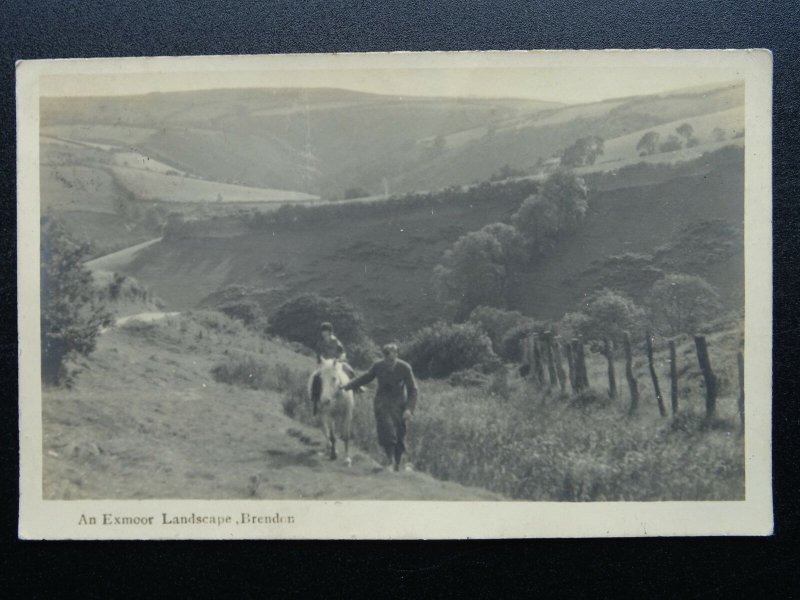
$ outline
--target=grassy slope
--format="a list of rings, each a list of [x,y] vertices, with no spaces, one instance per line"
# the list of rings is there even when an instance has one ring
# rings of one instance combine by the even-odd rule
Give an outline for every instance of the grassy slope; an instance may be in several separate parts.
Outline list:
[[[464,232],[481,228],[486,222],[507,219],[516,208],[514,203],[489,204],[466,207],[428,207],[390,215],[342,219],[308,226],[301,224],[227,238],[198,238],[162,242],[140,253],[128,270],[153,287],[168,305],[178,307],[194,306],[199,299],[230,283],[243,283],[251,287],[275,290],[273,305],[295,292],[313,290],[325,295],[344,295],[363,308],[376,335],[409,333],[420,326],[422,316],[430,318],[444,313],[430,286],[431,271],[449,244]]]
[[[655,339],[654,362],[669,416],[660,417],[643,349],[635,348],[634,371],[641,395],[638,412],[628,415],[630,401],[621,358],[615,360],[619,399],[607,401],[606,359],[589,352],[587,370],[594,391],[583,396],[588,405],[550,389],[539,389],[510,371],[477,388],[453,387],[442,381],[422,380],[419,406],[411,428],[409,455],[416,467],[443,479],[484,487],[513,498],[539,501],[702,500],[744,499],[744,443],[739,431],[736,397],[738,393],[735,359],[741,332],[727,325],[708,336],[710,359],[719,383],[717,418],[710,429],[703,429],[704,388],[692,340],[685,336],[677,339],[677,360],[679,377],[677,417],[670,414],[668,353],[664,339]],[[356,417],[356,431],[371,431],[372,412],[361,404]],[[380,451],[373,442],[369,450],[377,457]]]
[[[293,294],[312,290],[324,295],[340,295],[348,298],[365,311],[372,332],[379,340],[386,336],[404,336],[446,312],[430,287],[432,270],[446,248],[460,235],[494,221],[508,220],[518,203],[508,201],[471,206],[421,207],[379,216],[334,218],[323,223],[298,224],[230,237],[200,237],[163,242],[141,252],[127,270],[150,285],[169,306],[179,309],[194,306],[200,299],[227,284],[240,283],[253,288],[271,290],[272,301],[266,296],[268,309]],[[564,239],[548,257],[522,275],[514,306],[538,318],[560,317],[565,311],[573,309],[586,292],[603,285],[603,271],[596,262],[611,254],[627,252],[652,252],[660,245],[674,241],[679,230],[702,219],[719,218],[741,227],[742,215],[742,177],[735,161],[708,170],[701,168],[691,175],[658,182],[653,185],[609,186],[605,181],[603,191],[593,194],[586,222],[574,236]],[[735,304],[742,287],[742,257],[739,253],[722,262],[689,266],[687,270],[707,276]]]
[[[642,396],[638,415],[627,416],[628,393],[617,361],[620,399],[604,404],[605,361],[589,354],[588,376],[596,391],[593,404],[584,406],[554,392],[538,390],[511,372],[477,388],[452,387],[441,381],[420,380],[421,395],[409,438],[409,457],[419,471],[394,475],[378,469],[370,390],[357,399],[352,468],[320,456],[321,438],[302,391],[313,361],[283,345],[249,334],[241,325],[215,313],[200,312],[147,323],[133,321],[102,334],[96,353],[76,364],[81,370],[74,388],[43,390],[44,497],[50,499],[111,498],[258,498],[459,500],[512,498],[542,501],[741,499],[744,493],[743,442],[737,431],[735,356],[739,331],[724,328],[708,336],[712,364],[720,380],[719,417],[712,430],[701,431],[702,385],[690,339],[678,339],[680,413],[676,419],[659,417],[641,349],[637,349],[634,367]],[[257,388],[216,382],[211,370],[218,364],[246,364],[246,359],[259,366]],[[669,387],[663,340],[656,340],[656,368],[666,394]]]
[[[609,142],[609,152],[618,153],[611,140],[666,123],[724,111],[743,105],[742,87],[737,85],[710,90],[624,99],[577,106],[565,106],[522,100],[398,98],[333,90],[228,90],[106,99],[43,101],[43,122],[48,129],[80,140],[132,145],[140,152],[195,175],[217,181],[325,195],[341,194],[347,187],[364,186],[373,193],[381,192],[384,177],[395,193],[484,180],[505,164],[529,169],[538,159],[553,155],[583,135],[600,135]],[[443,136],[444,147],[435,152],[431,145],[437,136]],[[635,153],[635,146],[624,143],[623,152]]]
[[[564,240],[547,258],[524,274],[520,283],[515,305],[530,314],[544,318],[558,318],[565,310],[577,307],[586,292],[604,286],[596,265],[606,256],[624,253],[652,253],[658,246],[674,241],[681,229],[706,219],[722,219],[735,226],[743,227],[743,175],[740,164],[728,163],[716,167],[708,172],[674,179],[649,186],[622,187],[594,193],[590,198],[590,210],[579,232],[571,239]],[[736,303],[742,294],[744,270],[743,255],[739,253],[721,262],[699,262],[686,269],[703,276],[723,291],[724,297]]]
[[[742,100],[741,87],[734,87],[611,101],[570,107],[525,100],[399,98],[334,90],[232,90],[110,98],[42,99],[42,206],[62,215],[72,236],[93,242],[95,257],[157,236],[152,211],[223,214],[241,207],[230,200],[297,199],[296,192],[339,198],[348,187],[363,186],[372,194],[383,193],[385,180],[393,194],[484,180],[505,165],[529,170],[538,159],[553,155],[583,135],[597,134],[607,139],[609,165],[621,165],[635,156],[634,137],[647,128],[689,120],[702,138],[723,115],[734,116],[723,122],[733,128]],[[165,171],[187,174],[200,181],[158,175]],[[125,161],[145,168],[131,172],[118,166]],[[434,148],[435,137],[443,136],[444,148]],[[197,202],[217,199],[220,192],[225,202]],[[112,166],[117,165],[118,174],[112,179]]]
[[[353,454],[354,462],[351,468],[319,456],[321,432],[285,417],[279,392],[239,389],[213,381],[210,368],[237,352],[256,355],[272,364],[284,364],[308,373],[310,361],[279,345],[250,336],[227,321],[178,317],[147,324],[133,322],[102,334],[97,351],[78,365],[82,371],[73,390],[45,389],[43,393],[44,497],[49,499],[112,498],[248,498],[463,500],[499,498],[488,491],[437,481],[424,473],[380,473],[376,462],[357,448]]]

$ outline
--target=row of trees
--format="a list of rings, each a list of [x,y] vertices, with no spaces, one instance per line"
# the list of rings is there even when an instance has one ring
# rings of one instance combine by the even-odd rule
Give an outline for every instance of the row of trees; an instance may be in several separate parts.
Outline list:
[[[660,133],[653,131],[646,132],[640,139],[637,144],[636,149],[640,156],[646,156],[659,153],[675,151],[685,147],[690,148],[699,145],[699,139],[694,136],[694,128],[688,123],[684,123],[676,128],[676,134],[671,134],[662,142]]]
[[[668,274],[654,283],[645,299],[644,306],[639,306],[629,298],[615,291],[604,289],[590,296],[579,311],[567,313],[561,320],[558,326],[570,334],[588,341],[597,341],[608,339],[621,342],[625,331],[634,331],[647,325],[666,336],[695,333],[702,325],[715,317],[721,308],[718,292],[704,279],[696,275],[682,274]]]

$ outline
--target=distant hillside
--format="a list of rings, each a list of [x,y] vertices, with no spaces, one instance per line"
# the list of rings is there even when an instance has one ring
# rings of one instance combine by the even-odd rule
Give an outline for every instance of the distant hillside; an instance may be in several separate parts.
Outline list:
[[[534,100],[506,99],[399,97],[332,89],[282,89],[218,90],[95,98],[43,98],[41,102],[41,205],[64,219],[72,236],[93,243],[96,257],[158,236],[170,211],[197,217],[233,214],[240,205],[255,205],[262,211],[274,210],[276,204],[336,199],[361,195],[380,197],[468,184],[488,179],[505,168],[535,176],[543,161],[561,152],[578,138],[596,134],[606,140],[606,150],[593,169],[612,169],[638,159],[636,144],[645,131],[654,129],[665,138],[680,124],[689,123],[695,130],[697,147],[649,160],[686,160],[719,146],[721,136],[728,140],[743,134],[743,86],[736,84],[570,106]]]
[[[42,99],[42,132],[89,143],[124,146],[192,175],[220,182],[299,191],[324,196],[341,195],[347,188],[360,186],[375,194],[384,192],[384,180],[392,192],[404,192],[483,180],[506,164],[516,168],[529,168],[539,159],[553,155],[581,136],[598,135],[608,140],[676,120],[730,110],[743,105],[743,86],[735,84],[723,87],[570,106],[531,100],[460,99],[382,96],[342,90],[220,90],[106,98]]]
[[[430,197],[420,195],[385,203],[338,205],[302,210],[280,211],[273,216],[229,218],[190,223],[173,230],[163,241],[141,250],[123,270],[151,286],[171,310],[195,306],[201,299],[228,285],[239,284],[252,288],[267,310],[300,291],[345,296],[363,309],[375,336],[404,336],[436,318],[447,316],[431,290],[431,273],[446,248],[462,234],[494,221],[507,221],[523,199],[535,191],[538,182],[525,180],[457,189]],[[730,308],[740,305],[743,276],[741,241],[743,210],[742,150],[731,147],[699,160],[672,167],[641,165],[588,179],[594,188],[586,221],[574,236],[564,239],[545,260],[532,266],[519,282],[514,307],[538,318],[555,318],[576,307],[586,293],[603,286],[622,288],[636,298],[650,282],[645,275],[655,269],[700,273],[721,288]]]

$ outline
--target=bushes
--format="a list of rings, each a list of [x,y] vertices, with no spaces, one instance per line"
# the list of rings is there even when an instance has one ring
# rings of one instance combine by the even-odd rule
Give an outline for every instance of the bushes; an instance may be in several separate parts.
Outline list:
[[[242,353],[230,357],[212,368],[212,374],[215,380],[219,382],[247,387],[259,390],[271,390],[283,393],[305,384],[305,376],[291,369],[283,363],[270,363],[251,354]]]
[[[200,303],[201,307],[216,310],[223,313],[232,318],[240,321],[253,330],[261,332],[266,328],[266,316],[261,305],[257,300],[257,291],[243,285],[235,284],[220,289],[208,296]]]
[[[702,324],[715,316],[721,307],[717,290],[704,279],[698,276],[683,274],[671,274],[665,276],[654,284],[649,295],[648,302],[655,323],[671,336],[681,333],[694,334]]]
[[[61,226],[48,218],[42,218],[41,225],[40,297],[41,301],[41,374],[43,381],[52,384],[69,383],[72,377],[65,364],[68,360],[77,356],[90,354],[95,348],[100,328],[112,324],[113,317],[94,288],[91,272],[82,265],[89,253],[88,245],[80,245],[69,240]]]
[[[263,328],[264,314],[262,308],[255,300],[244,298],[239,300],[230,300],[223,302],[216,306],[217,310],[230,317],[241,321],[247,326],[257,330]]]
[[[441,263],[434,268],[434,284],[441,298],[455,304],[457,309],[457,318],[465,316],[478,305],[501,306],[507,302],[515,266],[524,259],[524,241],[515,228],[502,222],[484,226],[481,230],[470,232],[462,236],[445,252]]]
[[[504,357],[503,342],[504,337],[509,330],[518,326],[527,324],[532,325],[534,321],[517,311],[512,311],[485,306],[480,306],[473,310],[469,317],[469,321],[482,327],[492,341],[493,348],[496,353]]]
[[[520,362],[523,357],[521,342],[533,332],[541,333],[544,329],[543,325],[537,323],[530,318],[521,322],[510,329],[505,333],[501,341],[500,350],[500,355],[504,360],[512,362]]]
[[[330,298],[311,293],[306,293],[291,299],[280,306],[268,318],[268,333],[280,336],[289,340],[299,342],[311,348],[316,348],[320,337],[319,327],[322,322],[327,321],[332,323],[337,337],[347,346],[357,342],[362,342],[366,336],[364,318],[359,310],[343,298]]]
[[[220,312],[212,310],[194,310],[186,314],[202,327],[216,333],[237,335],[244,332],[244,325],[240,322]]]
[[[497,367],[499,360],[492,349],[491,340],[477,325],[470,323],[452,325],[442,322],[437,322],[432,326],[421,329],[401,349],[401,357],[409,362],[419,377],[446,377],[455,372],[478,366],[485,370],[490,371]]]
[[[377,345],[371,340],[367,338],[363,338],[357,342],[349,344],[346,349],[346,354],[347,362],[352,366],[359,369],[367,369],[375,361],[381,358],[381,352]]]
[[[485,182],[466,188],[456,185],[433,193],[412,193],[387,199],[367,202],[341,202],[308,206],[300,204],[285,204],[276,210],[268,212],[258,212],[248,215],[243,215],[242,219],[252,230],[259,231],[270,230],[277,226],[300,223],[321,222],[329,223],[332,221],[349,222],[354,218],[379,217],[395,214],[398,210],[403,211],[424,207],[464,206],[508,201],[516,199],[520,201],[535,192],[539,186],[538,182],[530,180],[510,181],[501,182]],[[177,221],[172,228],[176,234],[185,235],[190,228]]]
[[[581,312],[565,314],[560,323],[560,328],[567,335],[571,337],[579,337],[586,341],[598,341],[608,338],[617,342],[621,342],[625,331],[635,331],[641,328],[644,322],[644,311],[627,298],[611,290],[604,289],[588,301]]]

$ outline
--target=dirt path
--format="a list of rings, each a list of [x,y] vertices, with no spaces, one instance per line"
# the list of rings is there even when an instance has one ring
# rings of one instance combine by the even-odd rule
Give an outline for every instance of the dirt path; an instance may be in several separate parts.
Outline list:
[[[97,352],[80,366],[82,370],[73,389],[47,389],[43,391],[44,461],[44,497],[49,499],[110,498],[232,498],[437,500],[500,499],[491,492],[440,481],[420,472],[387,472],[358,448],[352,452],[353,465],[348,467],[342,459],[333,462],[323,455],[321,431],[300,424],[283,414],[281,394],[238,388],[214,382],[209,372],[218,357],[178,349],[170,339],[138,338],[126,330],[112,329],[99,339]],[[215,348],[222,357],[228,349]]]
[[[130,263],[139,251],[163,240],[162,236],[123,249],[88,261],[85,264],[88,269],[95,271],[114,271]]]

